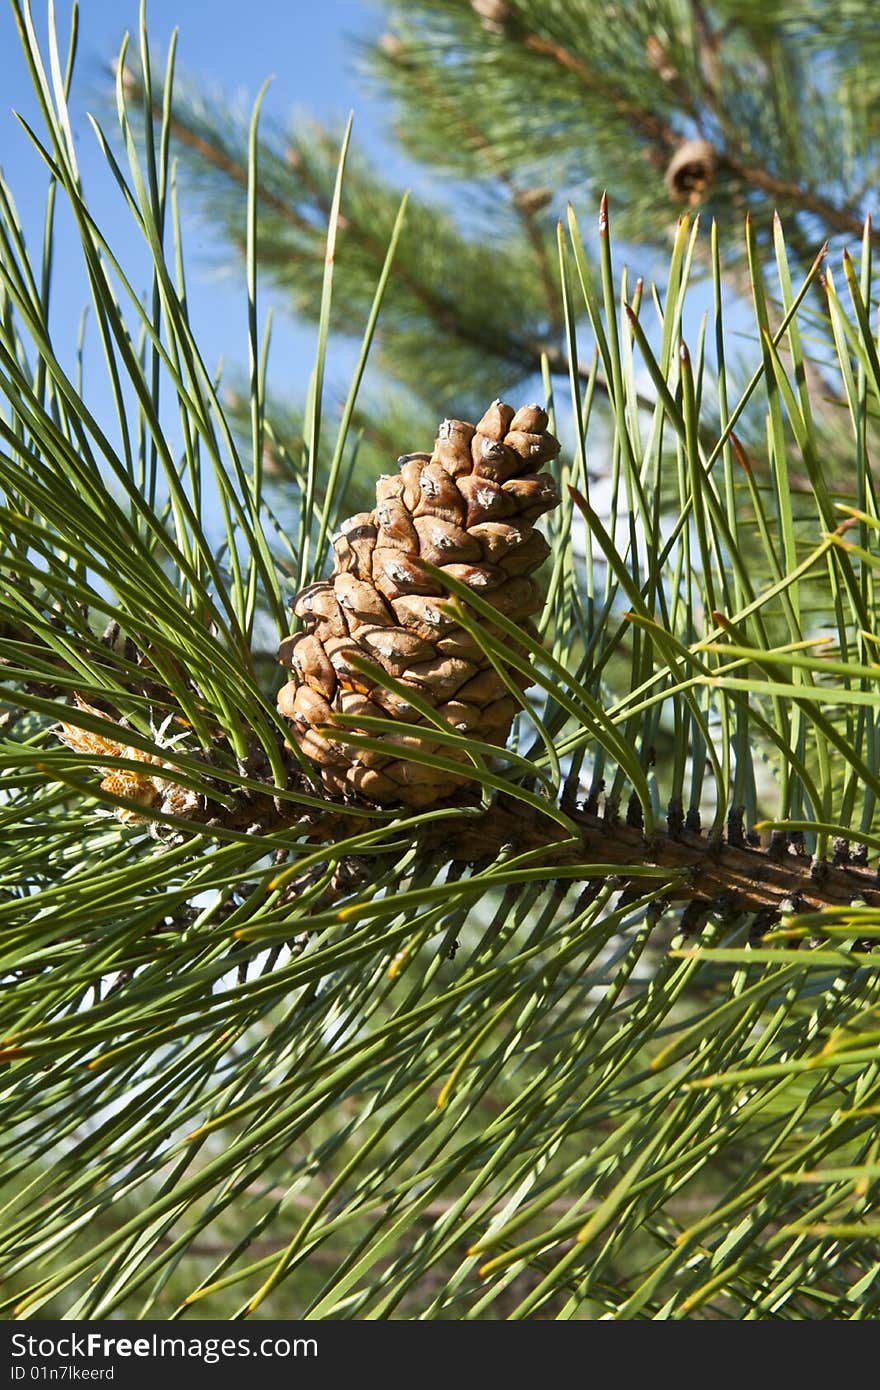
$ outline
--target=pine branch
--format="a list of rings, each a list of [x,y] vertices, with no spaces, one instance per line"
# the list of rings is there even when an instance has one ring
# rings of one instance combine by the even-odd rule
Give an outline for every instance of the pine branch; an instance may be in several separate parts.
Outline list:
[[[419,858],[429,857],[436,865],[497,862],[500,854],[531,854],[530,867],[545,869],[550,880],[555,869],[566,869],[565,879],[587,883],[608,880],[610,865],[619,870],[616,885],[622,893],[643,891],[651,879],[626,874],[629,868],[668,870],[669,878],[662,895],[671,902],[695,904],[728,915],[766,913],[771,916],[849,906],[856,902],[880,907],[880,888],[877,871],[867,866],[866,852],[854,835],[852,853],[844,842],[835,842],[834,862],[816,860],[804,852],[795,837],[775,835],[767,848],[746,841],[739,816],[732,816],[726,838],[709,838],[671,814],[669,825],[646,836],[640,825],[623,822],[610,804],[604,814],[582,808],[568,811],[581,836],[574,845],[556,824],[527,807],[503,797],[483,814],[446,819],[418,831],[413,840]],[[309,841],[331,845],[364,830],[366,822],[340,806],[294,818],[267,794],[232,814],[217,806],[212,823],[263,835],[292,829]],[[406,835],[405,822],[394,827],[394,836]]]
[[[834,203],[794,180],[785,179],[750,160],[733,140],[733,128],[728,126],[725,146],[716,150],[717,170],[734,176],[745,188],[757,188],[774,200],[819,217],[830,230],[861,238],[864,230],[864,218],[846,208]],[[575,74],[591,91],[601,93],[618,114],[640,131],[671,152],[681,146],[682,140],[671,124],[629,101],[601,74],[562,45],[535,33],[519,32],[513,24],[510,30],[512,38],[528,50]],[[872,240],[880,246],[880,228],[871,231]]]
[[[621,118],[635,127],[641,134],[650,138],[671,152],[677,148],[680,138],[670,124],[651,111],[643,108],[627,99],[623,93],[601,73],[560,43],[536,33],[522,31],[512,24],[509,31],[514,41],[530,52],[575,75],[591,93],[605,100]]]
[[[553,372],[567,377],[569,368],[563,352],[551,344],[518,341],[514,338],[500,339],[488,330],[482,333],[473,321],[464,321],[456,314],[456,300],[431,290],[426,284],[403,270],[398,273],[398,280],[424,308],[440,331],[450,334],[466,346],[503,354],[518,371],[529,374],[540,374],[542,351],[551,354]],[[170,132],[181,145],[241,187],[247,187],[247,168],[219,144],[193,129],[181,115],[170,120]],[[289,201],[281,197],[261,181],[258,186],[258,199],[297,230],[314,233],[314,226],[299,214]],[[558,306],[558,293],[552,280],[543,243],[527,209],[518,208],[529,233],[546,291],[548,305]],[[385,249],[361,222],[346,218],[343,226],[372,257],[380,261]],[[313,197],[315,207],[324,219],[329,214],[330,200],[327,192],[299,165],[298,171]],[[577,372],[585,381],[589,374],[588,369],[578,363]],[[155,102],[153,109],[154,119],[162,119],[161,105]],[[607,385],[599,380],[596,388],[607,393]],[[512,189],[511,176],[505,175],[505,180]],[[557,306],[553,311],[558,320]]]
[[[466,302],[463,296],[442,292],[399,262],[394,282],[422,309],[438,335],[491,359],[502,359],[518,378],[539,376],[545,355],[552,375],[568,381],[571,369],[567,354],[552,337],[533,335],[522,336],[500,330],[496,319],[460,313]],[[199,178],[209,167],[242,189],[247,186],[247,165],[227,144],[189,119],[185,105],[178,104],[169,120],[169,130],[182,152],[196,159]],[[527,196],[517,191],[511,171],[495,169],[511,195],[511,201],[533,255],[551,328],[557,332],[560,325],[559,298],[544,239]],[[258,202],[288,226],[314,240],[314,265],[320,265],[323,253],[315,223],[304,216],[261,175],[257,188]],[[332,191],[312,176],[309,166],[291,146],[287,157],[290,168],[308,192],[315,212],[324,221],[329,214]],[[386,247],[360,218],[346,214],[340,223],[345,239],[353,240],[376,266],[380,265]],[[610,389],[601,371],[596,374],[595,390],[607,399]],[[583,383],[589,380],[592,368],[580,360],[574,368]],[[470,136],[488,151],[490,142],[469,122]],[[135,76],[127,76],[127,87],[133,98],[140,95]],[[162,121],[162,102],[154,100],[152,111],[156,122]],[[265,253],[264,272],[270,274],[276,259]],[[646,396],[640,398],[641,407],[650,412],[655,402]],[[261,158],[261,169],[271,156],[268,149]],[[241,239],[235,242],[235,250],[241,254]]]
[[[832,231],[861,237],[865,228],[865,219],[792,179],[785,179],[747,157],[736,140],[734,125],[726,124],[726,145],[716,151],[717,170],[733,175],[748,189],[759,189],[778,203],[787,204],[820,218]],[[536,33],[523,32],[513,19],[506,30],[514,41],[534,53],[577,75],[591,93],[600,92],[619,115],[671,152],[681,145],[681,136],[672,125],[648,109],[637,106],[601,74],[561,44]],[[696,21],[703,48],[707,43],[717,64],[717,46],[708,43],[708,25],[703,7],[696,7]],[[699,125],[699,110],[690,102],[688,110],[698,123],[699,135],[708,137],[709,133]],[[880,245],[880,229],[872,232],[873,241]],[[720,114],[716,98],[712,103],[713,113]]]
[[[727,196],[738,192],[747,206],[750,193],[759,192],[782,211],[820,219],[827,233],[861,237],[864,218],[852,201],[842,203],[799,180],[784,176],[748,151],[741,136],[748,123],[728,110],[729,94],[738,87],[734,74],[743,66],[741,53],[726,63],[726,48],[737,34],[733,25],[711,26],[705,6],[692,6],[691,32],[671,33],[678,51],[667,54],[652,29],[657,22],[649,8],[637,7],[627,18],[610,12],[603,18],[586,9],[563,14],[508,0],[472,0],[470,17],[456,6],[427,4],[400,12],[402,25],[411,27],[413,38],[398,58],[412,71],[439,69],[455,87],[443,99],[460,101],[460,92],[475,80],[487,46],[494,66],[519,62],[518,72],[537,88],[572,81],[588,104],[582,110],[580,140],[576,141],[574,109],[568,123],[574,161],[589,166],[589,147],[597,143],[600,123],[611,125],[661,173],[687,141],[695,137],[707,141],[713,152],[715,176],[727,176]],[[589,44],[600,28],[608,48],[619,38],[619,57],[613,62],[591,61]],[[503,128],[505,109],[499,104],[488,117],[488,139],[494,140],[494,130]],[[448,29],[431,31],[437,8],[448,16]],[[438,161],[458,157],[438,144],[433,152]],[[647,34],[647,54],[637,54],[632,43]],[[407,83],[396,83],[396,96],[409,103]],[[627,181],[623,171],[615,189],[619,199]],[[627,229],[630,236],[643,237],[645,230],[636,225]],[[676,66],[679,55],[687,61],[686,75]],[[762,57],[761,44],[755,43],[753,56]],[[733,85],[725,92],[723,84],[733,77]],[[644,87],[643,100],[632,94]],[[657,206],[665,196],[658,188]],[[388,73],[378,54],[379,69]]]
[[[551,262],[545,237],[535,217],[536,210],[552,198],[549,190],[534,190],[519,190],[512,170],[502,158],[490,139],[479,127],[471,114],[465,115],[457,104],[447,98],[433,73],[408,61],[406,49],[393,34],[386,34],[378,42],[389,63],[400,65],[412,78],[416,85],[444,110],[449,121],[460,129],[462,138],[480,152],[491,175],[503,185],[533,251],[537,268],[544,289],[548,321],[557,336],[562,330],[558,281]],[[603,382],[600,388],[607,393],[607,385]]]

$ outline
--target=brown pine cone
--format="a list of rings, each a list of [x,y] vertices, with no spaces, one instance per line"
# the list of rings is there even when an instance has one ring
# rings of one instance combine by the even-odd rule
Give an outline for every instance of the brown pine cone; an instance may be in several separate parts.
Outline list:
[[[333,575],[302,590],[294,603],[304,631],[283,641],[278,659],[292,670],[292,678],[278,694],[278,708],[291,722],[294,739],[319,770],[324,785],[331,794],[348,793],[379,804],[429,807],[470,779],[408,760],[408,746],[465,762],[464,756],[430,739],[430,726],[406,700],[357,670],[348,658],[355,652],[429,703],[453,729],[495,745],[504,746],[518,707],[478,644],[450,615],[443,588],[423,571],[423,559],[467,585],[510,619],[523,625],[542,605],[541,591],[531,577],[550,551],[533,522],[560,500],[551,479],[538,473],[560,450],[541,407],[527,404],[518,411],[496,399],[476,426],[455,419],[441,422],[433,452],[400,457],[400,474],[378,479],[375,510],[348,518],[334,542],[336,560]],[[391,718],[425,727],[425,737],[382,735],[388,752],[368,752],[320,735],[334,713]],[[529,682],[513,671],[510,677],[523,688]]]

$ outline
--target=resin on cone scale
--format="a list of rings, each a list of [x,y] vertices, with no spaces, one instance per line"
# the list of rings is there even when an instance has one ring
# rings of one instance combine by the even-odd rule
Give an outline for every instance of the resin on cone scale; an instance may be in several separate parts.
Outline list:
[[[471,779],[466,775],[429,767],[406,756],[414,747],[468,764],[464,754],[431,740],[431,725],[404,697],[409,690],[428,703],[451,729],[497,746],[505,745],[518,705],[481,648],[450,611],[448,592],[424,571],[424,560],[468,586],[507,618],[526,628],[543,603],[541,591],[532,576],[550,553],[547,542],[533,524],[559,501],[554,481],[540,470],[559,453],[559,443],[547,430],[547,413],[537,404],[514,409],[496,399],[476,426],[460,420],[443,420],[432,452],[401,456],[398,474],[378,479],[375,510],[349,517],[334,540],[334,573],[300,592],[293,608],[304,630],[284,640],[278,658],[292,673],[278,697],[278,710],[290,720],[293,738],[318,771],[327,792],[382,804],[424,808],[442,801]],[[324,736],[335,711],[350,716],[375,716],[421,726],[425,733],[382,734],[383,752],[369,752],[343,742],[350,725],[335,738]],[[353,654],[392,678],[402,695],[355,668]],[[529,682],[512,669],[508,677],[522,688]]]

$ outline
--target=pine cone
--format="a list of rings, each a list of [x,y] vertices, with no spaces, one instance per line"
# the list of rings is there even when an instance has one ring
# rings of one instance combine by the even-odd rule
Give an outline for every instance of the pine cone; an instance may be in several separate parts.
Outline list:
[[[668,194],[672,200],[695,206],[704,200],[713,185],[716,173],[717,159],[716,152],[711,143],[704,139],[690,139],[683,142],[674,153],[667,168],[664,179]]]
[[[355,652],[431,704],[452,729],[503,747],[518,706],[477,642],[453,619],[442,586],[424,573],[423,559],[474,589],[507,618],[523,625],[541,607],[542,595],[531,575],[544,562],[550,547],[532,523],[559,502],[554,482],[538,471],[560,451],[542,408],[529,404],[518,411],[496,399],[476,427],[460,420],[443,420],[432,452],[401,456],[399,475],[379,478],[375,510],[347,519],[334,541],[336,561],[333,574],[300,592],[293,607],[305,630],[283,641],[278,660],[292,668],[292,679],[278,694],[278,708],[290,721],[297,744],[318,769],[327,792],[354,795],[376,803],[427,807],[445,798],[470,778],[409,761],[407,747],[466,761],[448,747],[430,741],[430,726],[407,701],[358,671],[348,658]],[[322,736],[334,711],[425,724],[426,736],[383,736],[388,752],[368,752]],[[512,670],[510,677],[523,689],[530,682]]]

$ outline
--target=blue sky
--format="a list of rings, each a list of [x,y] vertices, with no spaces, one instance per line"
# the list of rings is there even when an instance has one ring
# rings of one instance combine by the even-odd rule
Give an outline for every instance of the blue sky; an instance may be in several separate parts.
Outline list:
[[[179,29],[178,68],[249,106],[267,76],[274,78],[263,107],[268,116],[281,121],[297,110],[335,124],[355,109],[355,142],[404,187],[414,172],[396,150],[389,133],[392,113],[358,75],[356,41],[382,32],[385,25],[384,6],[361,0],[250,0],[148,0],[147,19],[150,38],[163,51],[175,26]],[[139,287],[148,285],[148,260],[132,236],[131,222],[105,166],[86,113],[98,111],[109,130],[113,119],[100,107],[108,83],[106,69],[127,30],[137,36],[138,0],[81,0],[78,59],[71,106],[83,182],[93,213]],[[16,109],[41,132],[40,117],[8,0],[0,4],[0,163],[13,193],[34,256],[38,255],[46,182],[41,162],[11,112]],[[212,265],[218,250],[207,227],[184,198],[184,231],[191,317],[210,364],[223,357],[232,368],[247,361],[245,305],[240,276],[219,277]],[[69,361],[75,345],[79,317],[88,292],[78,272],[78,250],[65,239],[69,227],[61,216],[53,321],[62,358]],[[276,315],[272,350],[273,380],[296,399],[304,398],[316,335],[312,325],[297,325]],[[86,355],[87,393],[102,415],[107,406],[97,345],[91,342]],[[63,0],[57,0],[58,27],[66,43],[70,16]],[[32,0],[39,33],[46,35],[44,0]],[[344,352],[339,363],[343,380],[350,355]]]

